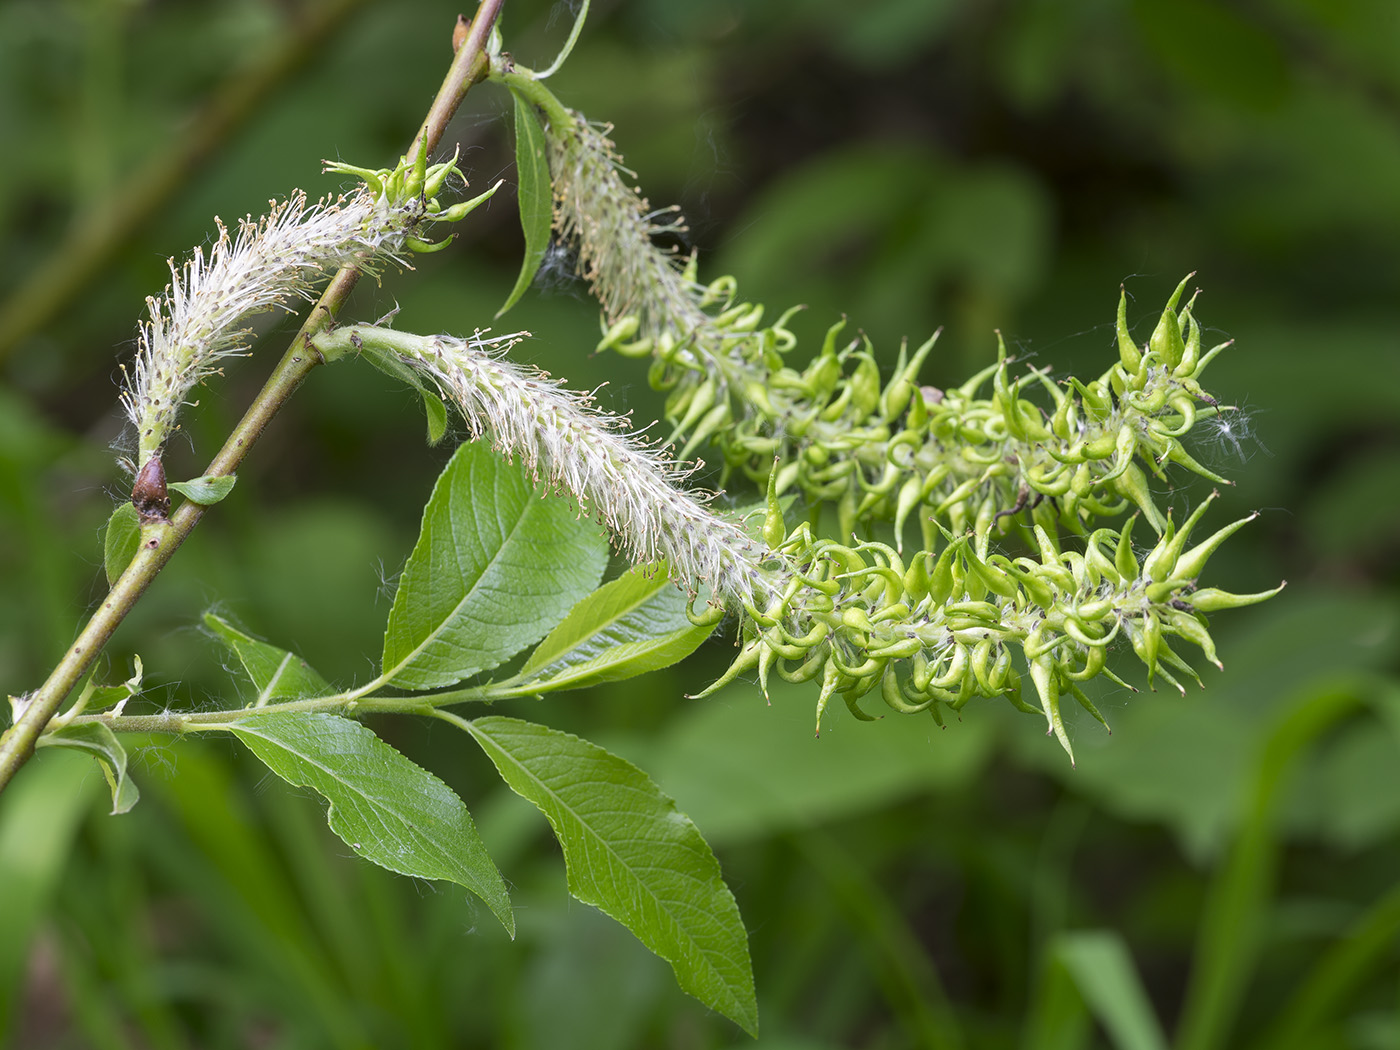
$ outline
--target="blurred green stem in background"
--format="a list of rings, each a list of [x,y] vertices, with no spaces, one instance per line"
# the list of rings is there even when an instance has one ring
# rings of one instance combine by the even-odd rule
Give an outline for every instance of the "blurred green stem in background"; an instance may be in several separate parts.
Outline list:
[[[314,5],[293,21],[279,48],[247,67],[232,72],[211,99],[189,119],[186,131],[171,147],[150,157],[124,181],[94,202],[80,202],[68,233],[0,305],[0,363],[71,304],[114,255],[147,221],[189,182],[191,175],[223,146],[260,107],[264,100],[291,76],[364,4],[366,0],[328,0]]]
[[[862,864],[829,833],[818,827],[793,834],[792,843],[806,864],[822,877],[877,975],[889,1006],[919,1047],[929,1050],[963,1050],[967,1045],[958,1020],[933,961],[910,929],[908,922]]]
[[[1287,712],[1265,740],[1249,792],[1242,829],[1212,885],[1204,907],[1176,1045],[1179,1050],[1209,1050],[1234,1044],[1229,1039],[1251,976],[1255,971],[1268,905],[1272,897],[1279,847],[1275,815],[1294,764],[1317,739],[1360,707],[1376,684],[1368,678],[1315,689],[1304,701]]]

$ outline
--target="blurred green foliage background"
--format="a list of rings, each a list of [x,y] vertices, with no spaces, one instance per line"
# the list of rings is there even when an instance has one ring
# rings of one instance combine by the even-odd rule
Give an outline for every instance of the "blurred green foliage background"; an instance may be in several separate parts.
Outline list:
[[[1373,1047],[1400,1046],[1400,308],[1400,7],[1391,0],[602,0],[554,89],[570,104],[606,121],[652,202],[682,205],[705,277],[730,272],[770,310],[806,302],[799,355],[843,312],[887,353],[946,325],[927,381],[955,383],[994,358],[994,327],[1025,360],[1096,376],[1112,359],[1117,288],[1125,283],[1140,339],[1182,274],[1198,271],[1200,319],[1237,345],[1210,368],[1208,388],[1246,410],[1201,440],[1197,457],[1234,480],[1209,521],[1265,512],[1213,559],[1209,584],[1248,592],[1290,580],[1280,598],[1212,624],[1226,667],[1201,694],[1097,692],[1114,735],[1079,717],[1074,769],[1034,720],[983,702],[943,732],[925,719],[840,720],[811,740],[812,690],[786,689],[766,708],[752,685],[687,702],[727,661],[723,639],[668,672],[519,709],[627,753],[673,794],[715,845],[750,929],[766,1048]],[[145,797],[130,816],[108,818],[96,767],[43,754],[0,799],[0,1026],[12,1047],[724,1047],[754,1044],[676,990],[666,968],[608,920],[567,899],[559,854],[542,822],[452,736],[401,719],[375,728],[461,790],[514,891],[521,934],[514,945],[459,891],[416,884],[355,861],[325,828],[320,802],[271,781],[230,742],[149,742],[136,762]],[[144,303],[168,281],[165,260],[211,240],[213,214],[231,221],[298,187],[326,193],[321,158],[387,165],[409,139],[447,64],[455,7],[435,0],[5,1],[0,23],[0,687],[17,694],[38,684],[101,591],[100,527],[126,485],[107,446],[121,437],[115,385]],[[193,626],[210,605],[346,683],[369,674],[392,587],[445,448],[425,451],[414,397],[354,362],[315,374],[111,646],[111,679],[142,655],[156,705],[235,702],[214,644]],[[517,271],[521,239],[510,203],[498,197],[454,248],[358,289],[353,316],[458,333],[488,325]],[[536,333],[517,353],[647,421],[660,406],[636,363],[592,355],[597,311],[558,265],[503,323]],[[292,322],[278,319],[263,350],[205,392],[167,460],[173,476],[195,476],[262,381]],[[513,173],[505,94],[478,88],[452,127],[477,190]],[[507,46],[527,65],[548,63],[568,29],[567,6],[506,0]],[[1186,478],[1178,506],[1204,494]]]

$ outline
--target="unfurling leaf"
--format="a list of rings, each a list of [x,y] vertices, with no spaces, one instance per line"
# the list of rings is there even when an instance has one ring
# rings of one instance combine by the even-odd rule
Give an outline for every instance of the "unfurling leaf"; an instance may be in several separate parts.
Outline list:
[[[626,679],[676,663],[694,651],[713,632],[715,624],[695,625],[686,614],[689,598],[671,582],[663,564],[635,568],[583,598],[533,652],[518,675],[521,694],[532,695]]]
[[[131,501],[124,501],[116,507],[109,519],[104,537],[104,568],[109,587],[114,585],[137,552],[140,542],[140,525],[138,513]]]
[[[69,748],[89,753],[98,761],[111,791],[113,804],[112,815],[121,815],[131,810],[139,799],[139,791],[135,783],[128,775],[128,757],[124,746],[109,727],[100,723],[91,722],[65,726],[47,733],[40,737],[37,745]]]
[[[419,375],[402,362],[395,354],[380,345],[367,343],[359,348],[358,356],[386,375],[404,382],[416,390],[421,398],[427,423],[427,441],[430,446],[435,446],[442,440],[447,428],[447,409],[441,398],[423,382]]]
[[[258,692],[253,706],[260,707],[275,699],[292,699],[329,694],[334,691],[324,678],[296,654],[253,638],[235,628],[224,619],[211,612],[204,615],[204,622],[236,655]]]

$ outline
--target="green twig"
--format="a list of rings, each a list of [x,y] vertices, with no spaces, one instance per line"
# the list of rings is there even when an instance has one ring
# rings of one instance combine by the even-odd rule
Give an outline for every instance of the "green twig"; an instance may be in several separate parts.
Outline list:
[[[358,716],[368,714],[431,714],[440,707],[469,702],[490,702],[538,695],[537,691],[518,677],[498,682],[488,682],[443,692],[405,695],[365,695],[385,686],[382,676],[365,685],[342,692],[258,705],[257,712],[340,714]],[[100,723],[117,733],[159,733],[176,735],[223,728],[247,715],[250,709],[245,707],[196,712],[167,711],[148,715],[123,715],[112,709],[83,715],[75,706],[60,717],[64,724]]]
[[[543,85],[533,71],[510,62],[504,55],[497,58],[490,75],[492,80],[516,92],[543,112],[548,121],[563,129],[573,123],[569,111],[550,90]]]
[[[394,697],[357,700],[343,694],[314,697],[251,708],[235,708],[194,713],[190,712],[167,711],[151,715],[117,715],[106,712],[76,717],[71,724],[102,723],[115,732],[182,735],[189,733],[221,730],[253,713],[260,715],[271,713],[305,713],[358,715],[371,714],[433,714],[434,708],[429,698],[411,697]]]
[[[142,547],[42,687],[28,698],[23,712],[0,740],[0,791],[32,754],[38,737],[145,590],[198,523],[206,508],[189,500],[179,507],[168,523],[143,529]],[[335,275],[266,384],[205,472],[209,476],[232,475],[271,419],[322,358],[310,345],[311,338],[332,323],[361,274],[355,266],[346,266]],[[423,148],[432,153],[457,107],[471,85],[485,78],[489,67],[485,46],[504,0],[482,0],[475,18],[424,121],[405,155],[412,156]]]
[[[570,34],[565,44],[552,64],[546,69],[536,74],[537,78],[542,80],[554,74],[562,66],[576,44],[587,18],[590,4],[589,0],[584,0],[576,17]]]

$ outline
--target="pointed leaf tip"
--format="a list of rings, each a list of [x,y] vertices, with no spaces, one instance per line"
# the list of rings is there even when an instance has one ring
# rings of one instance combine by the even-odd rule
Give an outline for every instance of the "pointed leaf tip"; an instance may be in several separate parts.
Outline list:
[[[680,987],[753,1034],[757,1033],[757,1007],[744,924],[715,857],[693,822],[636,766],[576,736],[517,719],[493,716],[457,722],[481,744],[511,789],[537,806],[548,820],[563,849],[570,893],[621,922],[648,948],[671,964]]]

